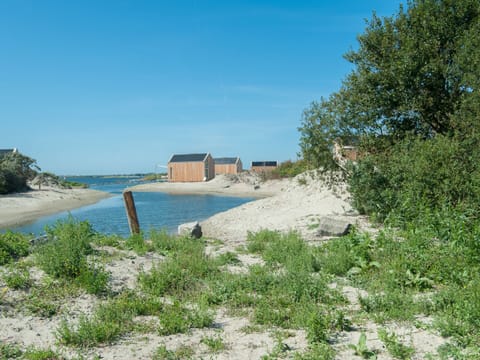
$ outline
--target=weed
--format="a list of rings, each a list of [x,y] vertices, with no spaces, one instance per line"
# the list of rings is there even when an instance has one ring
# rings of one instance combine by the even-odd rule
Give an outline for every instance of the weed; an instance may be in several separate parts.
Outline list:
[[[3,276],[4,281],[9,288],[16,289],[28,289],[33,283],[30,277],[30,273],[28,269],[24,267],[20,267],[10,267],[9,272]]]
[[[4,343],[0,343],[0,359],[12,359],[19,358],[21,357],[23,353],[21,349],[18,345],[14,344]]]
[[[398,291],[390,291],[383,293],[370,295],[365,297],[360,297],[359,301],[363,310],[376,316],[377,321],[382,322],[389,319],[402,320],[413,320],[413,315],[417,312],[418,306],[414,301],[411,295],[397,290]]]
[[[169,253],[177,251],[183,244],[184,242],[188,242],[188,240],[174,236],[170,234],[164,229],[160,230],[156,230],[152,229],[150,233],[150,239],[153,247],[155,251],[163,255],[168,255]]]
[[[88,262],[87,256],[93,253],[93,249],[90,244],[95,235],[92,228],[88,222],[80,222],[70,218],[65,221],[59,221],[52,227],[45,227],[49,240],[48,242],[40,246],[37,250],[37,261],[41,268],[48,274],[56,278],[68,279],[69,280],[76,279],[80,285],[90,293],[99,294],[106,291],[108,275],[99,265],[94,265]]]
[[[315,343],[309,345],[308,349],[303,353],[299,354],[295,354],[294,360],[320,360],[318,359],[327,360],[333,360],[335,356],[335,352],[329,344],[325,343]]]
[[[220,336],[215,336],[207,337],[207,336],[202,338],[200,342],[204,344],[209,348],[211,352],[216,353],[220,352],[226,349],[227,347]]]
[[[410,359],[415,352],[413,348],[405,345],[400,342],[394,332],[390,334],[384,329],[379,329],[378,332],[379,337],[384,344],[388,351],[395,359],[406,360]]]
[[[159,314],[164,307],[157,299],[140,297],[130,292],[126,292],[111,300],[104,304],[100,305],[90,317],[81,316],[78,324],[74,329],[65,319],[57,330],[57,336],[62,343],[69,345],[88,347],[103,343],[110,343],[116,340],[120,336],[134,328],[134,324],[133,320],[135,316],[146,315]]]
[[[215,276],[218,272],[218,266],[215,261],[206,256],[204,252],[204,243],[189,239],[181,239],[174,254],[154,268],[148,273],[141,273],[139,276],[139,282],[144,290],[156,296],[173,295],[184,296],[194,293],[201,288],[206,279]]]
[[[153,357],[153,360],[183,360],[193,358],[194,352],[192,348],[187,346],[180,346],[177,350],[173,351],[167,349],[165,345],[160,345],[157,350]]]
[[[372,359],[372,360],[376,359],[376,354],[375,352],[368,349],[367,344],[367,340],[366,335],[363,331],[360,336],[357,344],[350,344],[349,347],[350,348],[354,351],[355,355],[361,356],[362,358],[367,359]]]
[[[231,252],[227,252],[219,255],[216,260],[217,260],[219,266],[230,264],[231,265],[235,265],[241,263],[241,262],[236,254]]]
[[[143,237],[143,234],[133,234],[125,240],[125,248],[131,250],[135,251],[136,253],[140,255],[144,255],[146,253],[151,250],[151,249],[145,241]]]
[[[158,330],[160,335],[169,335],[179,333],[186,333],[192,328],[202,328],[211,326],[213,322],[213,317],[210,312],[202,308],[196,309],[189,309],[183,306],[177,301],[170,305],[165,305],[163,311],[159,314],[160,326]]]
[[[9,263],[14,260],[27,256],[29,253],[30,245],[25,235],[19,233],[15,233],[11,231],[8,231],[4,233],[0,233],[0,265],[3,265]]]
[[[71,279],[76,278],[87,265],[87,256],[93,252],[90,242],[94,234],[92,229],[88,222],[77,222],[71,218],[63,222],[59,221],[52,227],[47,226],[46,230],[49,241],[37,249],[37,259],[40,266],[46,273],[58,278],[66,278]]]
[[[84,269],[83,268],[77,279],[79,284],[90,294],[101,294],[106,292],[108,282],[109,278],[109,275],[101,266],[91,264]]]
[[[54,351],[50,349],[42,349],[28,348],[23,355],[23,359],[28,360],[50,360],[54,359],[57,360],[61,360],[65,359],[65,358]]]

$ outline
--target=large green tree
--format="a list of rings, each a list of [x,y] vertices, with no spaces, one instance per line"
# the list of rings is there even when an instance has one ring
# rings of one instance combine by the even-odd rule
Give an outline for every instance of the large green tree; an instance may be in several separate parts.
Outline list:
[[[354,69],[345,79],[340,90],[326,99],[313,103],[304,113],[300,129],[301,137],[300,144],[304,157],[315,165],[328,167],[332,164],[329,157],[332,140],[338,139],[348,142],[355,136],[367,150],[382,150],[381,143],[391,144],[413,134],[425,138],[431,138],[438,134],[447,135],[471,133],[473,125],[476,129],[480,112],[479,86],[480,72],[480,28],[479,24],[480,4],[479,0],[414,0],[401,7],[395,16],[381,18],[375,15],[367,23],[365,32],[358,37],[359,49],[346,53],[345,58],[354,65]]]

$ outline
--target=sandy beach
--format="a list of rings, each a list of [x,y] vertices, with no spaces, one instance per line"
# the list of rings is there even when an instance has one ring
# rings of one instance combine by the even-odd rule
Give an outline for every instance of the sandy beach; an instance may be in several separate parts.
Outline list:
[[[136,192],[163,192],[173,194],[207,194],[231,196],[262,198],[269,197],[279,193],[285,184],[285,180],[271,180],[267,182],[262,182],[258,176],[247,174],[237,175],[218,175],[213,179],[207,182],[188,182],[180,183],[160,182],[137,185],[127,189]]]
[[[276,350],[275,329],[271,327],[259,327],[252,333],[244,331],[253,324],[250,315],[232,313],[223,308],[217,309],[214,322],[217,326],[201,329],[193,329],[187,333],[162,336],[155,331],[144,334],[132,332],[112,343],[81,350],[59,344],[56,335],[63,319],[76,323],[81,316],[91,314],[97,306],[106,301],[86,293],[63,299],[57,314],[50,317],[39,316],[23,308],[30,290],[8,289],[2,277],[11,270],[0,266],[0,289],[4,289],[0,310],[4,312],[4,316],[0,317],[0,341],[19,345],[23,348],[33,347],[54,349],[68,358],[76,358],[79,350],[86,359],[100,358],[105,359],[151,359],[157,348],[162,345],[173,350],[188,348],[196,353],[192,358],[209,358],[218,360],[241,359],[260,359]],[[207,246],[206,251],[213,257],[226,252],[236,253],[237,246],[245,245],[248,232],[266,229],[282,231],[298,230],[308,242],[323,242],[327,239],[316,235],[319,220],[324,216],[345,218],[362,228],[369,227],[366,219],[357,215],[350,205],[348,192],[342,184],[332,188],[315,175],[303,174],[295,178],[255,183],[256,179],[248,176],[241,179],[221,176],[207,183],[187,183],[175,184],[163,183],[142,185],[129,189],[135,191],[159,191],[173,193],[219,194],[233,196],[255,196],[259,199],[215,215],[201,223]],[[51,189],[0,197],[0,216],[2,223],[21,221],[51,212],[59,211],[97,201],[108,194],[90,190],[56,190]],[[108,246],[96,248],[101,252],[112,255],[104,266],[109,275],[109,286],[116,292],[137,290],[139,274],[150,270],[165,260],[165,256],[152,252],[141,254]],[[378,359],[391,360],[377,334],[380,325],[368,320],[359,327],[339,333],[333,346],[337,352],[335,360],[359,359],[348,346],[357,342],[362,332],[367,334],[369,346],[377,350]],[[416,353],[412,359],[424,359],[427,353],[432,353],[446,341],[431,331],[416,328],[412,325],[388,324],[389,329],[401,335],[405,342],[415,345]],[[333,282],[330,286],[341,291],[348,300],[345,310],[356,314],[360,308],[358,297],[363,290]],[[288,329],[289,336],[283,340],[289,350],[303,352],[309,347],[305,330]],[[225,268],[232,273],[247,273],[251,265],[262,264],[262,259],[253,254],[238,253],[239,264]],[[212,354],[204,344],[204,338],[215,338],[220,337],[227,347],[219,353]],[[35,286],[40,286],[46,274],[35,266],[29,269]],[[138,321],[150,323],[157,321],[155,317],[138,317]]]
[[[303,174],[291,179],[261,181],[259,177],[249,174],[243,174],[239,176],[221,175],[208,182],[192,183],[172,183],[164,182],[139,185],[128,189],[134,191],[155,191],[178,194],[214,194],[226,196],[254,197],[259,199],[215,215],[201,223],[204,235],[224,241],[228,248],[233,247],[245,241],[249,231],[255,232],[264,229],[285,231],[299,231],[305,239],[316,240],[316,225],[322,217],[327,216],[346,218],[353,223],[363,227],[367,224],[363,218],[356,215],[349,202],[349,195],[344,185],[338,185],[333,188],[314,174]]]
[[[40,190],[32,190],[28,192],[4,195],[0,195],[0,229],[21,225],[31,222],[43,216],[49,215],[60,212],[70,210],[87,205],[95,203],[102,199],[110,196],[110,194],[99,191],[87,189],[64,189],[45,187]]]

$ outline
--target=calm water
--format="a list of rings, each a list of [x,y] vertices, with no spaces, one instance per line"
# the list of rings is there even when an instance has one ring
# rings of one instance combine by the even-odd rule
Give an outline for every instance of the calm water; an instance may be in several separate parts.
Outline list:
[[[215,214],[240,205],[254,199],[252,198],[227,197],[210,195],[176,195],[161,193],[133,192],[141,230],[146,231],[153,228],[158,229],[165,228],[171,232],[175,232],[179,224],[192,221],[203,220]],[[99,190],[111,193],[113,196],[92,205],[42,218],[30,224],[16,228],[11,230],[37,234],[42,234],[46,225],[51,225],[61,219],[65,219],[70,215],[79,220],[88,220],[98,232],[110,234],[129,235],[128,223],[124,206],[122,192],[126,187],[141,183],[140,178],[133,177],[129,178],[119,177],[106,178],[100,177],[77,177],[70,180],[87,183],[91,189]]]

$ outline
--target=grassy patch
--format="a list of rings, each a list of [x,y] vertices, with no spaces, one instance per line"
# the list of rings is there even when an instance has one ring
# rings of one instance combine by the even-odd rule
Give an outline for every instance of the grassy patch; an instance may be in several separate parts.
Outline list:
[[[20,233],[16,233],[9,231],[4,233],[0,233],[0,265],[6,264],[25,256],[29,255],[30,246],[29,242],[26,237],[26,236]]]
[[[57,331],[57,337],[63,344],[85,347],[90,347],[105,343],[111,343],[134,328],[134,317],[141,315],[157,315],[163,310],[163,305],[156,299],[148,297],[140,297],[130,292],[126,292],[113,299],[99,306],[96,310],[90,317],[82,316],[76,326],[71,324],[64,320]]]
[[[200,342],[206,345],[212,353],[217,353],[223,351],[227,348],[226,344],[223,341],[221,337],[217,335],[218,336],[207,336],[202,338]]]
[[[68,220],[57,222],[54,226],[46,228],[47,236],[49,241],[44,244],[39,246],[36,250],[36,256],[37,264],[48,274],[55,278],[75,281],[89,293],[98,294],[105,292],[108,280],[108,275],[100,265],[95,265],[88,260],[88,256],[93,254],[94,251],[91,244],[96,234],[88,222],[79,222],[69,218]]]

